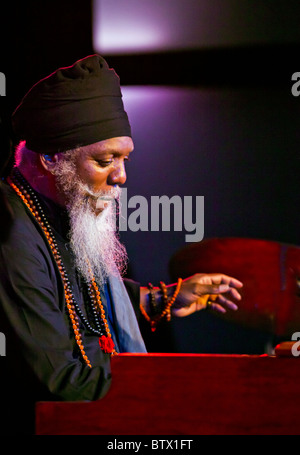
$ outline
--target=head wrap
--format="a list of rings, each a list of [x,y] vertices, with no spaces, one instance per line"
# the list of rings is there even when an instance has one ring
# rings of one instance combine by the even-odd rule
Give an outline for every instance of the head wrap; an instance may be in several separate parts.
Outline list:
[[[41,153],[54,154],[114,137],[125,136],[131,136],[131,131],[129,121],[123,105],[119,78],[113,69],[110,69],[104,58],[98,55],[91,55],[74,63],[72,66],[59,69],[35,84],[24,97],[12,116],[12,123],[15,134],[19,140],[26,140],[26,146],[31,150]]]

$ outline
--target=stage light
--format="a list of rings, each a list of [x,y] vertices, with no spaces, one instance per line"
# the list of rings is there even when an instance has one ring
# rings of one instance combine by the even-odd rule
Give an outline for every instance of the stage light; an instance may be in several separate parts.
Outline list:
[[[217,47],[223,47],[277,43],[300,42],[299,21],[300,4],[290,9],[286,7],[286,0],[279,0],[274,3],[257,0],[248,1],[243,0],[93,0],[93,39],[95,51],[105,55],[154,52]]]

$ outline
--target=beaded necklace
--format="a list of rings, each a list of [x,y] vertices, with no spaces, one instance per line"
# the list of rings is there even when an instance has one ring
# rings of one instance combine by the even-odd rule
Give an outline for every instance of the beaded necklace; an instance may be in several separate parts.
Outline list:
[[[38,223],[45,235],[57,265],[63,282],[66,305],[73,330],[75,339],[81,353],[83,359],[87,366],[91,368],[92,366],[85,352],[79,327],[79,317],[88,330],[99,337],[99,345],[104,352],[113,355],[117,354],[111,335],[107,321],[98,286],[92,273],[88,287],[88,292],[91,304],[91,307],[96,327],[96,330],[84,315],[74,297],[71,289],[71,285],[59,252],[56,240],[49,223],[36,194],[32,188],[17,169],[15,167],[13,172],[7,180],[9,184],[27,207]]]

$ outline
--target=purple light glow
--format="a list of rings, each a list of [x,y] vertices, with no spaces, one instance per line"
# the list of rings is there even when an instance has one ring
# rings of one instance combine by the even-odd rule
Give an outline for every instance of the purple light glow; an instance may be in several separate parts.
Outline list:
[[[184,88],[178,88],[163,86],[126,86],[122,88],[123,99],[126,112],[127,111],[134,135],[140,135],[141,130],[145,139],[149,133],[152,138],[153,134],[158,135],[162,134],[161,131],[167,132],[177,116],[179,115],[180,105],[183,101],[190,102],[190,96],[191,90]]]
[[[93,0],[93,39],[95,51],[104,54],[122,54],[140,52],[151,52],[211,47],[244,45],[275,42],[291,42],[299,39],[299,26],[297,16],[293,10],[286,7],[286,0],[279,0],[275,2],[265,2],[258,0],[199,0]]]
[[[171,87],[161,86],[126,86],[122,88],[122,92],[125,108],[127,110],[133,111],[138,108],[145,106],[148,113],[152,111],[152,109],[159,109],[160,103],[162,106],[166,105],[168,99],[176,96],[177,92],[185,91],[186,89],[175,89]]]
[[[228,22],[230,24],[231,10],[222,6],[222,1],[218,0],[214,2],[214,6],[210,5],[210,0],[183,0],[126,0],[94,0],[94,20],[93,24],[94,46],[97,52],[111,54],[154,51],[191,48],[209,45],[216,45],[224,33],[228,36]]]
[[[141,166],[151,174],[157,172],[158,160],[162,169],[170,167],[171,162],[174,167],[176,159],[180,163],[179,168],[185,163],[186,155],[182,150],[187,150],[191,157],[191,149],[197,154],[201,145],[201,155],[205,161],[207,153],[213,154],[212,148],[205,150],[205,138],[212,134],[216,141],[214,130],[219,114],[219,105],[214,93],[197,89],[182,87],[152,86],[124,86],[122,90],[125,109],[128,114],[132,130],[135,151],[129,167],[131,172]],[[140,181],[141,187],[140,191],[144,191],[145,175],[138,172],[134,184],[137,192],[137,176],[142,176]],[[217,143],[216,150],[220,148],[222,144]],[[179,182],[174,175],[175,185]],[[150,185],[156,181],[152,179]]]
[[[159,1],[153,0],[150,3],[146,1],[120,0],[108,1],[94,0],[93,33],[94,46],[97,52],[114,54],[119,53],[133,52],[142,50],[151,51],[154,49],[159,49],[166,39],[166,28],[162,22],[161,11],[159,7]]]

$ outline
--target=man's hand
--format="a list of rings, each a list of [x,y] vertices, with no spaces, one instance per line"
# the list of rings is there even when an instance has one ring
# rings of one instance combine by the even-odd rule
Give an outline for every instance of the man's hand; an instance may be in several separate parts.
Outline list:
[[[227,309],[234,310],[239,309],[234,300],[239,301],[241,300],[241,296],[238,291],[243,285],[240,281],[232,277],[222,274],[214,273],[212,274],[196,274],[184,280],[181,287],[180,291],[172,308],[172,315],[180,317],[187,316],[197,311],[208,308],[221,313],[225,313]]]

